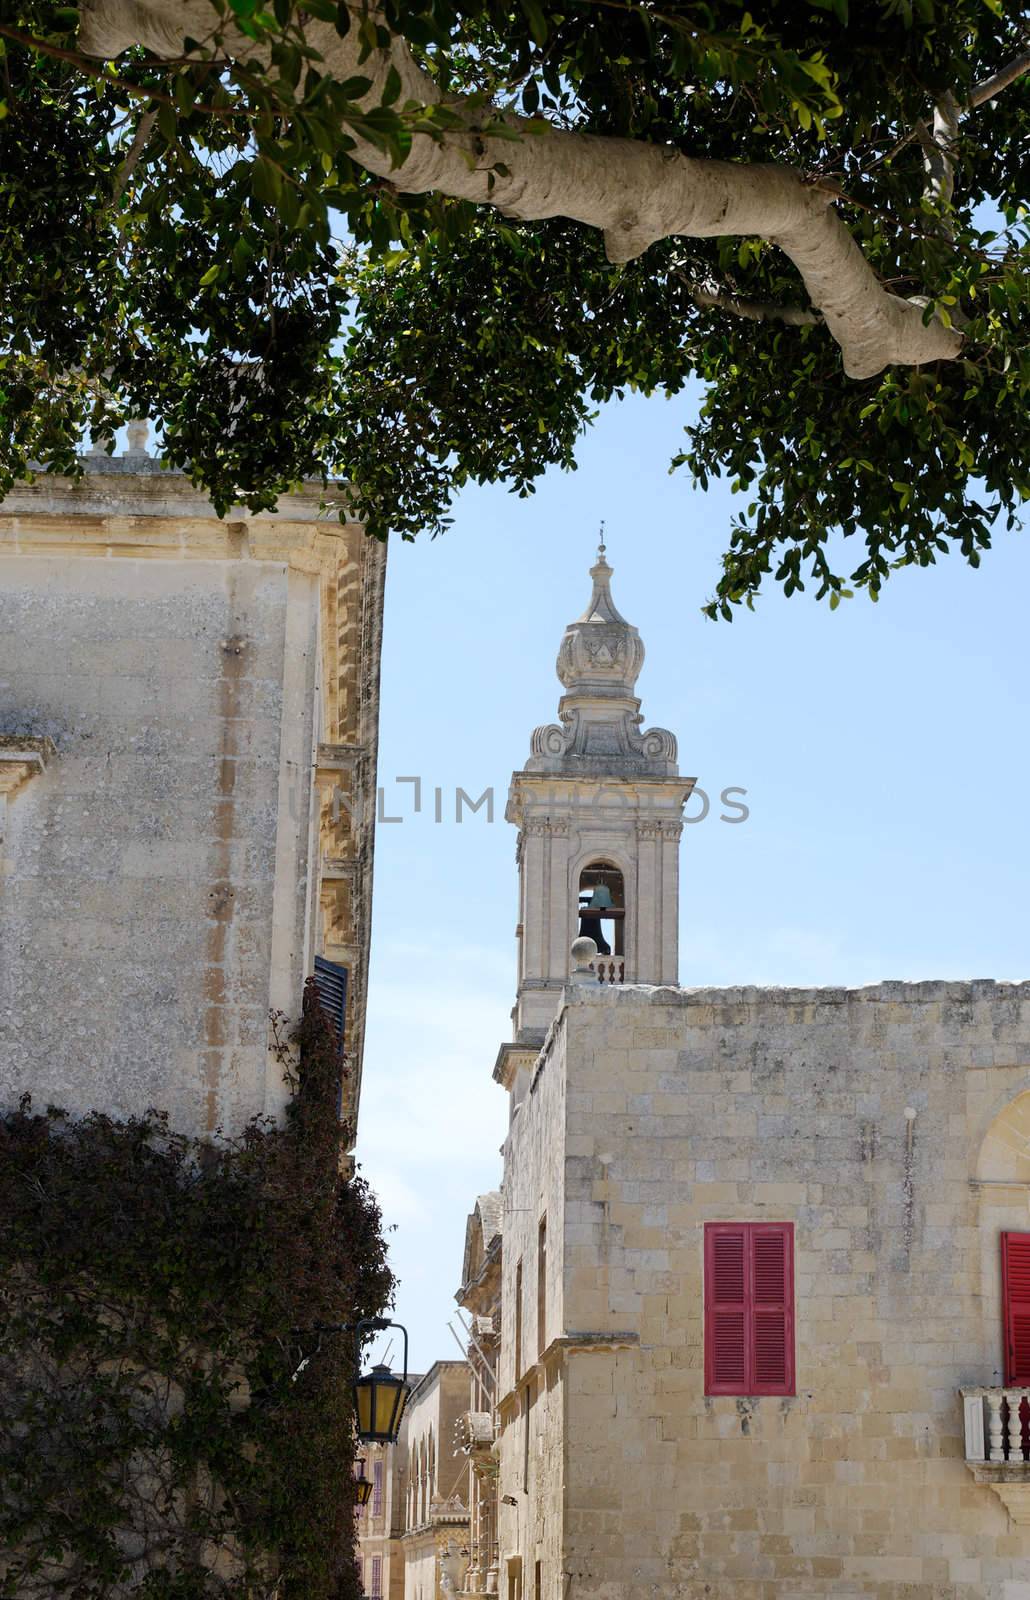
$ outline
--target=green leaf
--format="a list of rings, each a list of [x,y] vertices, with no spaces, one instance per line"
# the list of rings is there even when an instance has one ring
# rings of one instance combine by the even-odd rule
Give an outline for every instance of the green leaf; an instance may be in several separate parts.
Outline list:
[[[538,0],[519,0],[520,7],[526,18],[529,25],[531,36],[536,44],[543,45],[547,42],[550,30],[541,5]]]
[[[277,165],[263,155],[257,158],[253,165],[251,177],[252,191],[257,199],[272,206],[277,205],[282,189],[282,175]]]

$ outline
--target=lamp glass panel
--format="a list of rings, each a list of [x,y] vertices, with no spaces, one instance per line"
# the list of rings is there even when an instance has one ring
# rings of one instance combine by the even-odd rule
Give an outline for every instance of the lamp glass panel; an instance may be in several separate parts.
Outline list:
[[[360,1435],[366,1435],[372,1431],[372,1412],[374,1385],[370,1377],[366,1376],[356,1382],[354,1388],[357,1419],[357,1429]]]
[[[375,1401],[375,1429],[378,1434],[388,1437],[394,1437],[399,1385],[398,1380],[391,1378],[383,1378],[376,1386]]]

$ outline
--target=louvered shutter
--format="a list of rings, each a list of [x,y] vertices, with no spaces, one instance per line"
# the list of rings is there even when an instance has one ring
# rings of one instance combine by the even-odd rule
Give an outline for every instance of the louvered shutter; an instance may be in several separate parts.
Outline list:
[[[705,1226],[705,1387],[708,1394],[738,1394],[747,1392],[748,1306],[748,1279],[749,1271],[747,1225],[712,1223]]]
[[[1030,1384],[1030,1233],[1003,1232],[1002,1237],[1002,1264],[1006,1382],[1013,1384]]]
[[[343,1052],[348,972],[346,968],[317,955],[314,964],[314,977],[322,1010],[332,1028],[337,1040],[339,1051]]]
[[[751,1299],[749,1323],[749,1390],[757,1394],[791,1394],[794,1388],[793,1356],[793,1226],[789,1223],[749,1224]]]

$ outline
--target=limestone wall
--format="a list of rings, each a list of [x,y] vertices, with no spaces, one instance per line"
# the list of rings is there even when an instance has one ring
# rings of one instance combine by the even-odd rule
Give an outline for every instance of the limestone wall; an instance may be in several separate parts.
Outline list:
[[[374,1485],[378,1476],[382,1484],[378,1507],[375,1493],[356,1514],[357,1552],[364,1593],[372,1600],[404,1600],[404,1554],[401,1539],[404,1523],[407,1474],[403,1434],[396,1444],[361,1443],[357,1454],[365,1461],[365,1475]],[[375,1589],[375,1570],[373,1564],[376,1559],[380,1562],[378,1596]]]
[[[275,1108],[265,1091],[267,1036],[275,911],[289,920],[278,949],[279,993],[295,1002],[304,963],[303,921],[309,821],[304,784],[313,757],[318,588],[310,576],[291,582],[284,566],[118,561],[51,564],[31,559],[10,564],[4,575],[0,716],[8,726],[49,735],[57,748],[46,772],[10,804],[0,911],[0,1014],[3,1018],[3,1088],[7,1102],[24,1090],[80,1113],[98,1105],[118,1115],[163,1105],[180,1127],[238,1126],[248,1115]],[[280,773],[284,756],[292,776],[284,827],[293,837],[281,863],[294,905],[275,907]]]
[[[354,1052],[347,1110],[356,1113],[371,877],[369,794],[374,795],[376,696],[382,561],[358,529],[324,521],[315,493],[293,496],[280,515],[220,521],[187,481],[144,457],[70,483],[47,478],[16,491],[0,507],[0,1103],[11,1106],[25,1091],[79,1114],[98,1108],[120,1117],[158,1106],[188,1132],[237,1131],[252,1115],[280,1113],[286,1096],[281,1068],[269,1050],[269,1010],[298,1015],[303,982],[321,950],[351,967],[349,1044]],[[320,757],[329,763],[321,810],[338,767],[349,765],[358,821],[321,819],[312,781]],[[322,825],[332,856],[333,881],[319,884]],[[39,754],[34,767],[18,761],[23,743]]]
[[[528,1494],[519,1506],[519,1527],[541,1527],[541,1548],[561,1551],[543,1570],[542,1600],[656,1595],[713,1600],[932,1600],[1030,1600],[1030,1527],[1014,1524],[991,1487],[975,1482],[963,1460],[961,1385],[1001,1382],[998,1237],[1002,1227],[1030,1229],[1029,1186],[1006,1169],[994,1180],[979,1156],[989,1127],[1030,1081],[1030,987],[977,982],[879,986],[861,991],[602,989],[573,992],[508,1137],[505,1200],[555,1191],[556,1146],[565,1172],[562,1347],[550,1359],[561,1368],[563,1496]],[[702,1224],[736,1219],[795,1223],[797,1396],[782,1398],[704,1397]],[[502,1492],[516,1482],[521,1442],[512,1396],[503,1403]],[[513,1509],[502,1523],[501,1556],[527,1552]],[[505,1296],[511,1289],[518,1215],[505,1213]]]
[[[467,1457],[458,1447],[458,1420],[468,1408],[469,1369],[465,1361],[438,1361],[415,1384],[405,1412],[403,1431],[407,1475],[403,1540],[405,1600],[444,1600],[457,1586],[467,1566],[468,1554],[471,1468]]]

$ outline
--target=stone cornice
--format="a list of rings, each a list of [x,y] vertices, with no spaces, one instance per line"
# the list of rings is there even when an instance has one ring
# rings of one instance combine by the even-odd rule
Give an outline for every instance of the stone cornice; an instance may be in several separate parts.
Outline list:
[[[535,1381],[560,1367],[571,1353],[601,1353],[640,1346],[640,1334],[632,1330],[588,1330],[572,1332],[556,1337],[545,1349],[539,1358],[522,1373],[515,1384],[496,1404],[502,1422],[507,1422],[517,1409],[522,1395]]]
[[[505,1089],[510,1089],[515,1076],[520,1067],[532,1065],[540,1052],[540,1046],[506,1042],[500,1046],[492,1073],[493,1079]]]
[[[42,474],[30,483],[15,485],[0,505],[0,553],[11,555],[58,555],[74,557],[251,560],[282,562],[295,569],[328,574],[335,571],[345,546],[364,533],[356,523],[341,523],[325,504],[321,486],[307,485],[283,498],[281,513],[252,513],[239,506],[220,519],[207,497],[179,473],[163,471],[144,456],[137,465],[146,470],[95,471],[91,466],[81,481]]]
[[[639,814],[644,818],[659,818],[677,821],[696,784],[696,778],[675,776],[666,777],[638,773],[624,774],[610,770],[584,770],[574,775],[521,770],[512,773],[504,819],[528,833],[556,831],[556,825],[566,830],[574,819],[583,824],[605,816],[606,807],[619,818]],[[617,805],[612,802],[616,793],[620,799]],[[558,813],[551,817],[551,807]]]

